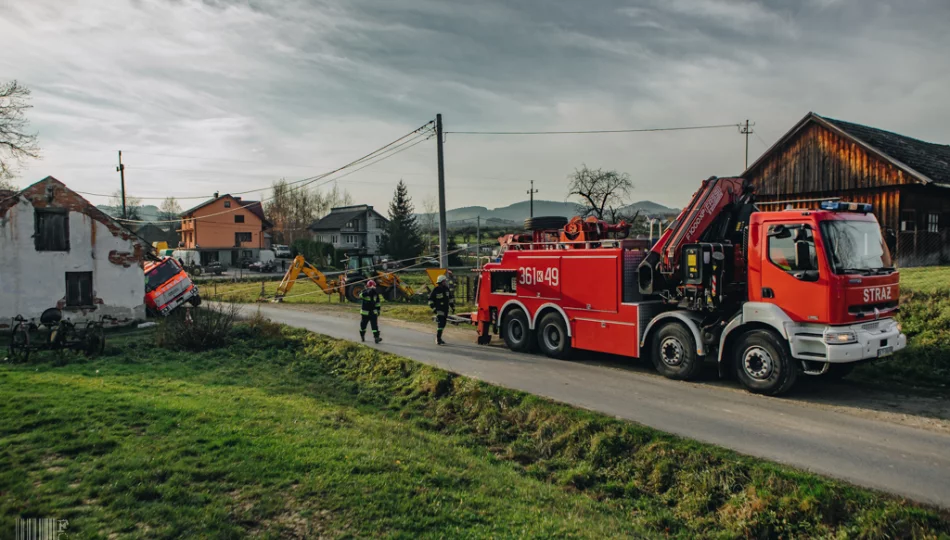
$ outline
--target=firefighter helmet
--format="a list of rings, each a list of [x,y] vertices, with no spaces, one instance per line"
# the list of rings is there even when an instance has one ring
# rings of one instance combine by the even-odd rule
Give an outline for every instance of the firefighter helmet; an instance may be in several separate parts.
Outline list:
[[[445,274],[441,274],[443,275],[439,275],[437,279],[437,284],[439,283],[443,283],[447,279]]]
[[[369,280],[366,285],[368,289],[369,288],[375,288],[376,286],[376,282],[373,280]]]

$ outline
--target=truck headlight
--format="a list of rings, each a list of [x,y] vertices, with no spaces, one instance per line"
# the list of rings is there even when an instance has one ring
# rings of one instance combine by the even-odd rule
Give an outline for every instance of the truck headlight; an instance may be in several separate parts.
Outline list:
[[[856,334],[852,331],[841,331],[839,332],[828,332],[824,334],[824,339],[825,343],[833,345],[836,344],[848,344],[857,342]]]

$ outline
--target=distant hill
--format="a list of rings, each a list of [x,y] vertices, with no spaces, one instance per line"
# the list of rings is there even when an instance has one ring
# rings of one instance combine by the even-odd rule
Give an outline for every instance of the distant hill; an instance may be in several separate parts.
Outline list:
[[[446,212],[446,218],[449,223],[449,228],[472,225],[476,217],[481,216],[483,224],[498,226],[505,225],[520,225],[530,216],[530,202],[526,200],[505,207],[490,209],[480,206],[474,206],[451,209]],[[534,200],[534,216],[561,216],[569,218],[577,214],[577,203],[539,200]],[[632,213],[639,209],[641,214],[653,216],[660,215],[674,214],[679,211],[651,201],[641,201],[632,204],[625,208],[626,213]]]

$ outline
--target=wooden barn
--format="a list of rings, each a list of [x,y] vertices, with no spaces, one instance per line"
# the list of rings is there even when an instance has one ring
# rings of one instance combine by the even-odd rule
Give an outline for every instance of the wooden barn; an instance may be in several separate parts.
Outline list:
[[[815,208],[820,201],[837,198],[848,201],[870,203],[885,232],[891,249],[902,266],[946,264],[950,259],[950,146],[926,142],[892,132],[809,113],[760,157],[743,175],[755,183],[760,209],[772,210],[788,207]]]

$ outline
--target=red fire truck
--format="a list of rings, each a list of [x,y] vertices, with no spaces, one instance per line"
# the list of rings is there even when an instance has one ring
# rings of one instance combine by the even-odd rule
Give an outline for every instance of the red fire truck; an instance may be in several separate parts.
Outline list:
[[[473,322],[478,326],[480,344],[487,344],[495,332],[512,351],[539,351],[553,358],[567,358],[575,349],[650,359],[661,374],[674,379],[692,379],[706,361],[717,363],[721,375],[733,374],[751,391],[774,396],[790,390],[800,374],[840,377],[860,361],[887,356],[906,346],[906,337],[893,317],[898,309],[899,277],[869,204],[825,202],[817,209],[764,212],[755,207],[752,186],[742,178],[709,178],[691,201],[650,250],[626,239],[630,227],[627,223],[610,224],[594,219],[535,218],[527,223],[532,232],[503,238],[501,259],[482,268]]]
[[[172,311],[186,302],[194,306],[200,305],[201,301],[198,287],[194,284],[186,272],[173,257],[164,257],[156,261],[149,261],[144,264],[145,286],[145,301],[148,311],[155,315],[166,316]]]

